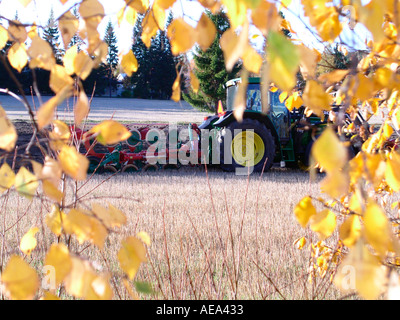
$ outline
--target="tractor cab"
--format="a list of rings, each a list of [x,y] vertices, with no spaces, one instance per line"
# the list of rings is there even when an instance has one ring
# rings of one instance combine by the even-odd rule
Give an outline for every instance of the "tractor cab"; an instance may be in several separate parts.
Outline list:
[[[281,93],[279,90],[274,92],[270,91],[267,97],[270,108],[268,115],[273,124],[281,142],[287,142],[290,138],[290,113],[283,102],[280,101],[279,97]],[[260,82],[260,78],[249,78],[246,96],[246,112],[251,112],[262,113],[262,99]],[[234,101],[241,79],[229,80],[225,85],[227,89],[226,106],[226,111],[233,111],[234,105]]]

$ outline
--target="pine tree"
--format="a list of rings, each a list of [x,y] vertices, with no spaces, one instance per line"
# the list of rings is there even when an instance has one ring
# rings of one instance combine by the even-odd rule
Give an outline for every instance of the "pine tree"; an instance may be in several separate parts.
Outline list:
[[[47,26],[44,30],[43,33],[43,38],[50,44],[53,49],[54,55],[57,63],[61,63],[63,55],[63,51],[60,46],[60,33],[58,27],[57,22],[54,16],[54,13],[53,8],[51,8],[50,15]]]
[[[117,67],[119,62],[118,53],[117,40],[111,20],[110,20],[107,25],[105,34],[104,41],[108,46],[108,52],[106,60],[107,76],[108,80],[109,94],[110,98],[112,95],[112,89],[116,87],[116,83],[117,83],[115,75],[115,71]]]
[[[216,26],[217,30],[217,34],[215,39],[210,48],[203,52],[200,47],[196,46],[193,59],[195,64],[194,72],[200,83],[200,88],[197,94],[192,91],[183,95],[184,99],[193,106],[197,108],[213,111],[217,111],[218,101],[220,100],[225,104],[225,93],[224,84],[229,80],[235,78],[240,70],[241,66],[237,63],[231,72],[226,71],[223,52],[219,44],[221,36],[230,26],[229,21],[225,13],[221,11],[215,15],[208,11],[207,14]]]

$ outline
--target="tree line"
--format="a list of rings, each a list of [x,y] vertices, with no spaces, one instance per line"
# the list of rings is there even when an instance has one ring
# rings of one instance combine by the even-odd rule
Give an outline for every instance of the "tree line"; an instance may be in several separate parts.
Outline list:
[[[215,40],[205,52],[197,45],[192,54],[193,58],[190,62],[186,55],[173,56],[170,41],[165,31],[159,30],[148,46],[142,41],[144,15],[139,14],[133,28],[132,45],[132,50],[138,62],[138,70],[130,77],[120,77],[119,68],[119,52],[117,44],[118,40],[111,19],[107,25],[104,36],[104,41],[109,46],[106,61],[93,71],[83,83],[83,88],[88,95],[107,96],[114,96],[119,82],[123,87],[120,96],[144,99],[170,99],[172,94],[172,86],[178,74],[181,74],[181,91],[184,99],[195,108],[215,112],[219,101],[225,102],[225,91],[224,84],[229,80],[238,76],[242,66],[239,61],[230,72],[226,72],[223,52],[219,43],[221,35],[230,27],[229,19],[223,11],[213,14],[209,10],[207,13],[217,29]],[[40,69],[30,70],[27,66],[20,74],[10,66],[5,58],[0,66],[0,87],[7,88],[12,91],[18,91],[7,69],[12,70],[13,75],[23,86],[26,94],[35,93],[31,85],[36,82],[39,92],[44,95],[53,93],[49,86],[50,71]],[[60,32],[52,9],[47,24],[41,35],[52,47],[57,63],[62,64],[62,60],[66,50],[75,45],[80,49],[83,43],[79,33],[75,33],[66,49],[61,45]],[[348,69],[350,65],[350,60],[337,46],[327,47],[323,53],[318,73],[326,73],[335,69]],[[194,73],[199,82],[199,89],[196,93],[190,89],[190,72]],[[0,52],[5,56],[12,43],[10,41]],[[304,86],[304,80],[299,72],[298,87]],[[170,11],[166,24],[167,27],[173,20],[173,15]],[[281,30],[287,37],[291,36],[289,30]],[[79,19],[78,10],[74,9],[73,14]],[[19,21],[18,14],[13,19]]]

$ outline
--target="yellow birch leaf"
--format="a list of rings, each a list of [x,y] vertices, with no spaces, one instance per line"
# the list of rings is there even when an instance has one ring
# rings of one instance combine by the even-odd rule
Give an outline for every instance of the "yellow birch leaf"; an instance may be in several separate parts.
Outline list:
[[[87,261],[84,261],[79,258],[71,256],[71,260],[72,266],[71,270],[64,280],[64,284],[67,292],[74,297],[82,299],[89,295],[92,290],[91,285],[92,281],[97,277],[93,269]]]
[[[318,79],[320,82],[324,82],[328,84],[329,85],[342,81],[349,73],[351,71],[347,70],[334,70],[334,71],[320,75]]]
[[[59,204],[61,204],[64,197],[64,194],[59,190],[57,188],[52,182],[45,180],[42,182],[42,186],[44,194],[51,199]]]
[[[390,228],[390,224],[385,214],[381,208],[378,204],[371,200],[367,204],[365,213],[363,218],[364,222],[365,237],[367,241],[382,258],[386,256],[386,253],[390,250],[391,246]]]
[[[74,73],[84,81],[90,74],[94,66],[94,63],[90,56],[87,55],[84,51],[80,51],[77,55],[74,60]]]
[[[29,256],[32,251],[36,248],[37,244],[37,240],[35,236],[38,231],[39,233],[39,228],[37,227],[33,227],[26,233],[25,233],[20,242],[20,250],[25,254]]]
[[[85,299],[90,300],[112,300],[113,295],[113,291],[110,285],[110,278],[109,274],[104,276],[96,276],[93,280],[90,285],[90,289],[86,295],[85,294]]]
[[[196,30],[198,34],[198,38],[197,41],[200,47],[203,51],[206,51],[211,45],[214,41],[216,37],[216,33],[217,31],[215,26],[211,19],[207,16],[207,14],[203,12],[203,13],[196,27]]]
[[[292,111],[299,108],[303,105],[303,100],[300,96],[298,92],[295,92],[287,98],[285,102],[285,106],[287,107],[289,111]]]
[[[297,249],[302,250],[307,242],[306,238],[305,237],[301,237],[301,238],[295,240],[293,244]]]
[[[165,10],[166,10],[173,6],[173,4],[177,1],[175,0],[156,0],[155,3],[159,6]]]
[[[270,30],[277,31],[279,26],[279,18],[278,11],[275,4],[270,2],[266,0],[262,0],[260,4],[257,8],[253,9],[251,16],[253,24],[261,31],[264,36],[266,36]]]
[[[65,173],[71,177],[76,180],[81,181],[86,179],[88,167],[89,165],[89,161],[86,157],[81,154],[77,152],[76,148],[69,146],[65,145],[61,147],[60,152],[58,156],[58,160],[60,163],[61,167]]]
[[[38,36],[37,36],[32,39],[31,45],[28,50],[28,53],[31,58],[29,65],[30,69],[39,68],[44,69],[50,71],[55,64],[55,60],[54,56],[53,51],[49,43]]]
[[[69,143],[71,136],[71,131],[69,127],[65,122],[58,120],[54,120],[51,122],[53,129],[49,134],[50,142],[50,147],[55,151],[59,151],[64,145]]]
[[[375,94],[374,85],[373,81],[369,78],[360,73],[357,77],[358,86],[356,92],[355,90],[354,96],[360,100],[361,101],[369,100],[371,97],[372,99]]]
[[[112,290],[109,284],[109,276],[98,276],[90,265],[88,261],[84,261],[80,259],[75,257],[71,257],[72,264],[72,268],[70,273],[66,277],[64,282],[66,290],[69,294],[77,298],[91,300],[111,300],[113,295]]]
[[[6,162],[1,166],[0,171],[0,193],[3,193],[9,189],[14,185],[15,179],[15,174],[9,165]]]
[[[147,232],[142,231],[137,234],[137,238],[139,239],[148,246],[152,245],[151,244],[151,240],[150,237]]]
[[[74,64],[75,59],[78,53],[78,45],[75,45],[71,47],[65,52],[65,54],[63,58],[63,62],[65,70],[68,75],[73,75],[75,71]]]
[[[248,45],[248,33],[249,25],[247,22],[243,27],[243,28],[239,36],[235,33],[234,28],[230,28],[224,32],[220,39],[220,45],[222,50],[223,50],[225,62],[226,70],[231,71],[236,63],[241,58],[243,54],[245,49]]]
[[[219,0],[198,0],[199,3],[204,7],[211,10],[210,11],[214,14],[217,13],[220,9],[221,8],[221,4],[217,1]]]
[[[385,10],[385,7],[381,1],[372,0],[366,5],[360,8],[359,13],[360,22],[364,24],[369,30],[372,34],[374,38],[374,42],[378,43],[385,39],[385,35],[383,27]]]
[[[28,37],[32,40],[34,38],[39,35],[38,32],[38,28],[36,24],[34,23],[33,25],[29,27],[27,33]]]
[[[138,69],[138,62],[132,50],[131,50],[121,58],[121,66],[125,74],[127,74],[130,78],[134,72],[135,73]]]
[[[390,157],[388,158],[386,168],[385,175],[385,179],[387,183],[390,187],[392,189],[396,192],[400,191],[400,156],[397,152],[392,152]]]
[[[327,93],[325,91],[321,85],[317,81],[311,80],[307,82],[302,98],[306,106],[312,110],[318,116],[322,117],[323,113],[323,110],[330,110],[332,101],[332,97]]]
[[[313,145],[312,150],[312,155],[314,159],[318,162],[321,167],[327,171],[335,171],[339,168],[343,168],[346,163],[348,159],[348,155],[347,150],[341,142],[331,127],[327,127]]]
[[[80,16],[84,19],[86,19],[90,18],[94,16],[104,16],[104,14],[105,14],[103,5],[97,0],[84,0],[86,1],[82,1],[79,7],[79,12]]]
[[[199,90],[200,84],[199,80],[198,79],[192,70],[190,73],[191,86],[193,91],[197,94]]]
[[[149,6],[149,0],[125,0],[126,4],[136,10],[138,13],[143,14],[148,10]]]
[[[9,40],[13,40],[19,43],[19,44],[23,44],[27,39],[27,32],[25,27],[21,25],[21,22],[15,20],[9,22],[8,32],[9,34]]]
[[[74,109],[74,113],[75,123],[76,125],[80,125],[85,118],[86,118],[89,113],[90,108],[89,105],[89,101],[87,96],[84,91],[80,91],[77,102]]]
[[[93,68],[95,69],[99,67],[101,64],[102,63],[106,64],[106,61],[108,53],[108,44],[103,41],[101,41],[98,45],[96,49],[94,51]]]
[[[0,50],[2,50],[4,48],[8,41],[8,32],[4,27],[0,26]]]
[[[364,299],[373,300],[377,299],[380,295],[385,287],[387,271],[386,267],[381,264],[377,257],[370,253],[361,238],[350,251],[346,258],[340,265],[335,275],[334,282],[337,287],[345,294],[350,294],[356,292]]]
[[[51,210],[47,215],[45,219],[46,224],[51,231],[57,236],[59,236],[62,234],[63,222],[64,221],[66,217],[65,213],[59,210],[58,206],[53,205]]]
[[[298,48],[300,56],[300,68],[304,79],[314,78],[318,62],[319,62],[321,58],[321,54],[318,51],[310,49],[303,45],[299,45]]]
[[[82,212],[73,208],[66,216],[63,222],[64,229],[66,233],[71,235],[74,234],[80,244],[83,244],[86,240],[96,245],[100,249],[102,250],[104,245],[105,240],[108,234],[107,230],[99,220],[93,217],[89,216]]]
[[[151,44],[151,39],[156,35],[159,28],[156,20],[155,19],[153,14],[149,11],[144,18],[142,22],[142,36],[141,36],[143,43],[147,46],[145,47],[150,48]]]
[[[59,104],[60,104],[67,98],[72,94],[72,86],[66,85],[68,86],[63,87],[57,94],[41,106],[38,110],[36,116],[39,129],[42,129],[50,123],[54,117],[55,110]]]
[[[45,160],[43,165],[41,168],[39,173],[34,172],[38,178],[44,181],[48,181],[50,182],[56,187],[58,186],[61,179],[62,174],[62,170],[58,162],[54,159],[46,155]]]
[[[171,99],[176,102],[179,102],[181,98],[181,81],[180,74],[178,74],[176,79],[173,84],[172,89],[172,94]]]
[[[310,226],[312,231],[317,232],[321,240],[325,240],[326,238],[330,237],[336,228],[336,216],[334,213],[327,209],[326,209],[310,217]]]
[[[31,200],[35,194],[37,189],[39,185],[39,183],[36,176],[29,172],[25,167],[21,167],[15,177],[15,187],[19,194],[29,200]]]
[[[247,17],[247,8],[246,1],[244,0],[238,0],[234,1],[230,0],[221,0],[221,3],[225,6],[232,28],[235,29],[244,24]]]
[[[57,301],[62,300],[59,297],[54,294],[47,291],[44,291],[43,295],[40,299],[40,300],[49,301]]]
[[[52,90],[57,94],[63,90],[67,87],[72,87],[74,83],[74,81],[67,72],[64,66],[58,65],[57,64],[52,67],[50,74],[50,78],[49,85]]]
[[[348,173],[338,169],[337,170],[328,172],[326,176],[321,183],[320,188],[321,186],[321,191],[329,195],[333,198],[339,198],[348,191],[350,183],[350,179]]]
[[[125,10],[124,15],[125,19],[130,25],[134,26],[137,20],[137,16],[138,14],[136,10],[129,6],[124,8],[126,9]],[[123,17],[122,16],[120,21],[119,19],[119,23],[121,23]]]
[[[59,18],[58,23],[58,27],[61,33],[63,41],[64,47],[65,48],[67,48],[73,36],[77,33],[79,26],[79,19],[76,18],[71,11],[69,11]]]
[[[100,123],[92,128],[89,133],[97,134],[97,139],[101,144],[106,145],[111,145],[127,140],[132,134],[127,128],[127,127],[113,120],[105,120]]]
[[[126,223],[126,217],[121,211],[114,207],[106,208],[96,203],[92,203],[92,211],[96,217],[98,217],[104,224],[107,228],[109,228],[120,227]]]
[[[5,151],[10,152],[14,150],[18,137],[17,132],[14,126],[10,120],[9,120],[5,111],[0,104],[0,149],[4,149]]]
[[[244,67],[250,72],[257,74],[259,73],[263,63],[263,60],[261,56],[252,46],[248,45],[243,54],[242,57]]]
[[[72,268],[72,261],[67,247],[61,243],[56,244],[52,244],[46,255],[45,262],[45,266],[50,266],[54,268],[55,272],[55,286],[59,286],[61,283],[70,272]]]
[[[171,23],[168,27],[167,34],[170,40],[171,44],[171,50],[173,55],[177,55],[181,53],[184,53],[191,49],[197,40],[197,34],[196,29],[192,27],[192,26],[185,22],[183,18],[177,18],[171,22]]]
[[[284,91],[279,95],[279,101],[282,103],[285,101],[288,96],[288,92]]]
[[[125,214],[113,205],[109,204],[109,212],[112,218],[113,224],[113,225],[119,227],[126,224],[127,223],[127,219]]]
[[[311,197],[307,196],[302,199],[296,206],[294,210],[295,215],[297,220],[304,229],[307,225],[311,217],[317,214],[317,212],[314,206],[313,206]]]
[[[141,241],[135,237],[128,237],[121,242],[122,246],[118,253],[118,258],[121,268],[127,275],[130,280],[133,280],[142,262],[147,262],[146,253],[146,249]]]
[[[39,278],[35,270],[28,265],[22,258],[14,254],[9,260],[1,276],[1,281],[4,285],[6,295],[10,298],[14,300],[29,300],[34,298],[36,293],[39,288]]]
[[[356,215],[352,215],[346,219],[341,225],[339,228],[339,236],[344,245],[348,247],[353,247],[357,242],[361,235],[361,225],[360,218]]]
[[[325,15],[318,24],[317,29],[321,37],[324,41],[332,42],[339,36],[342,31],[342,26],[339,20],[339,15],[335,8],[334,7],[330,7]]]
[[[157,1],[153,5],[152,10],[152,14],[159,30],[164,31],[166,22],[166,14],[165,9],[159,6]]]
[[[26,47],[24,43],[15,43],[9,48],[8,52],[7,57],[12,67],[16,69],[20,74],[22,70],[26,65],[28,61],[28,56],[26,51]]]

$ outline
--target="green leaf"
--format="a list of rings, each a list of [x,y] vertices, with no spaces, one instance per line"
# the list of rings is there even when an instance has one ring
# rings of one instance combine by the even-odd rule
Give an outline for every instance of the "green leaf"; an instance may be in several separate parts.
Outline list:
[[[283,35],[277,32],[270,32],[268,39],[268,49],[267,47],[270,73],[271,82],[272,81],[284,91],[291,91],[296,84],[296,74],[298,70],[300,61],[300,55],[296,46],[288,39]]]
[[[148,294],[152,294],[154,293],[154,289],[153,291],[151,284],[146,282],[141,282],[138,281],[134,282],[136,290],[139,293]]]

